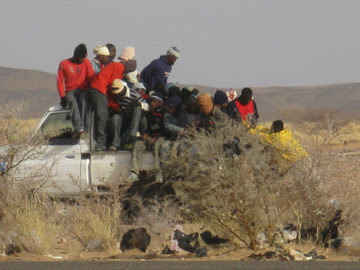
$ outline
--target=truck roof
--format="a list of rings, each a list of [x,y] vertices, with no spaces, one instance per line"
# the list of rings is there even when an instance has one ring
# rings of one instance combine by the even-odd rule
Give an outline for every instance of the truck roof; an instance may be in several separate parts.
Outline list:
[[[64,109],[60,106],[59,105],[56,105],[49,107],[48,111],[50,112],[57,111],[69,111],[68,109]]]

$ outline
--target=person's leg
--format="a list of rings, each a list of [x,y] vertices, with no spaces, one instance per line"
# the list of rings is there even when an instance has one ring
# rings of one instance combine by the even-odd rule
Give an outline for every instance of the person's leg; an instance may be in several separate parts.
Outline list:
[[[121,142],[121,130],[123,119],[123,117],[119,114],[114,114],[111,119],[110,124],[110,136],[112,141],[111,146],[116,149],[116,148],[120,146]]]
[[[94,110],[95,120],[95,139],[97,143],[96,144],[95,148],[98,150],[105,150],[106,136],[106,131],[105,133],[106,126],[108,119],[108,100],[107,96],[101,93],[95,89],[90,88],[89,91],[92,105]]]
[[[161,145],[160,150],[160,156],[162,161],[166,162],[170,160],[172,147],[172,141],[168,140],[167,140]]]
[[[146,148],[145,141],[137,141],[134,145],[132,152],[131,162],[131,166],[130,171],[138,175],[140,170],[139,167],[139,162],[143,152],[144,152]]]
[[[79,110],[78,97],[79,91],[82,91],[78,89],[75,90],[67,92],[65,96],[68,103],[70,107],[71,115],[71,119],[75,132],[76,133],[80,133],[78,132],[84,129],[81,118]]]
[[[79,94],[79,106],[80,116],[82,120],[83,126],[85,131],[88,131],[89,126],[89,122],[88,115],[90,107],[89,104],[89,92],[86,90],[81,90]]]
[[[154,143],[153,147],[154,165],[154,169],[156,173],[155,177],[155,181],[159,183],[161,183],[163,182],[163,178],[160,166],[160,159],[159,154],[161,145],[165,142],[165,138],[163,137],[161,137],[157,139],[158,140]]]
[[[131,120],[130,125],[128,129],[128,135],[132,137],[136,137],[138,132],[141,119],[142,114],[142,110],[138,107],[135,107],[131,115]]]

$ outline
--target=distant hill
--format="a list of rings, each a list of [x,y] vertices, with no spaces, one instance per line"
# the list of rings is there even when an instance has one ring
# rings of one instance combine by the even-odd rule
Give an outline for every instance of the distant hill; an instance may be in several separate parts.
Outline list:
[[[298,87],[253,87],[254,95],[257,103],[261,119],[266,120],[271,120],[280,118],[285,119],[290,119],[308,112],[316,114],[319,111],[337,112],[342,117],[347,119],[360,118],[360,83],[349,83],[347,84],[337,84],[320,86]],[[51,106],[55,104],[59,104],[59,99],[56,87],[56,75],[34,70],[28,70],[0,67],[0,102],[7,102],[12,101],[21,102],[25,102],[29,105],[24,113],[24,117],[39,117]],[[196,86],[202,92],[208,92],[213,94],[217,89],[213,87],[203,86]],[[240,93],[242,87],[239,87],[238,93]]]
[[[23,114],[24,117],[39,117],[52,105],[60,103],[56,87],[56,75],[40,71],[19,69],[0,67],[0,99],[1,103],[4,103],[12,101],[24,103],[26,104],[26,108]]]

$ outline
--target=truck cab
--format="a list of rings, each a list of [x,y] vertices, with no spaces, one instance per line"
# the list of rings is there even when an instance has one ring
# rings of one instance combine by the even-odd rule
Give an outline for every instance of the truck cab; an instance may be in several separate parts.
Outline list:
[[[107,187],[122,184],[129,174],[131,155],[131,151],[120,151],[112,152],[108,151],[100,152],[95,151],[94,128],[94,117],[92,112],[89,113],[88,122],[89,130],[85,139],[74,137],[74,130],[71,120],[70,110],[61,108],[60,106],[52,106],[43,116],[36,127],[35,134],[42,136],[44,140],[41,153],[35,161],[30,161],[35,165],[48,166],[50,171],[49,176],[52,184],[44,186],[43,191],[52,195],[67,196],[72,196],[84,192],[103,192],[107,190]],[[153,166],[153,159],[151,153],[146,153],[140,164],[141,170],[150,170]]]

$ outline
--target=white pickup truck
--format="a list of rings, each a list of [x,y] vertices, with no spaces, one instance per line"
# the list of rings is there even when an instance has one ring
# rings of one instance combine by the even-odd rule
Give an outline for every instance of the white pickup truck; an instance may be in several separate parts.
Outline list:
[[[22,166],[27,168],[37,166],[43,166],[49,169],[49,179],[53,184],[44,186],[42,190],[43,192],[58,196],[71,196],[79,194],[81,192],[95,191],[100,193],[105,192],[109,186],[120,185],[128,177],[129,173],[131,155],[131,151],[103,152],[98,152],[93,150],[95,145],[93,134],[94,126],[93,113],[89,113],[89,131],[86,139],[73,138],[73,127],[71,121],[69,110],[63,109],[59,106],[52,106],[44,115],[39,122],[36,128],[36,133],[45,137],[45,143],[41,146],[42,150],[36,159],[26,161]],[[152,168],[153,164],[153,159],[151,154],[148,152],[140,163],[141,170],[148,170]]]

